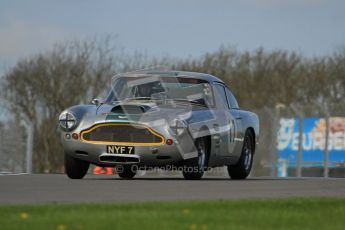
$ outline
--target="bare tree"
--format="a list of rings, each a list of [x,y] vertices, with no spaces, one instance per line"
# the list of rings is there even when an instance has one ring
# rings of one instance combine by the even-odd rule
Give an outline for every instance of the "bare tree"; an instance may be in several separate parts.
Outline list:
[[[71,41],[55,45],[52,50],[19,61],[4,77],[2,87],[5,99],[9,102],[10,109],[19,119],[23,116],[27,117],[34,125],[35,134],[34,141],[34,168],[36,172],[49,171],[60,171],[62,166],[62,150],[57,131],[57,121],[59,113],[68,107],[77,104],[89,102],[91,98],[99,94],[111,77],[116,71],[116,59],[119,53],[116,46],[113,46],[109,37],[102,39],[96,39],[85,41]]]

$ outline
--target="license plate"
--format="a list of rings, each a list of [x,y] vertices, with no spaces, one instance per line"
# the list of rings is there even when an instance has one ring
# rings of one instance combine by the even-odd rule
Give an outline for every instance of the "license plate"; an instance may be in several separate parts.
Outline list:
[[[123,146],[111,145],[107,145],[106,148],[106,152],[112,154],[134,154],[135,152],[135,148],[132,146]]]

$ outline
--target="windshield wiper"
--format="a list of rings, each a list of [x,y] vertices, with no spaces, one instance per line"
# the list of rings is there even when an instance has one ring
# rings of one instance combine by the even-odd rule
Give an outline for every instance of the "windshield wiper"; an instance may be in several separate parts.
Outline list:
[[[156,98],[148,97],[137,97],[133,98],[127,98],[124,100],[158,100]]]

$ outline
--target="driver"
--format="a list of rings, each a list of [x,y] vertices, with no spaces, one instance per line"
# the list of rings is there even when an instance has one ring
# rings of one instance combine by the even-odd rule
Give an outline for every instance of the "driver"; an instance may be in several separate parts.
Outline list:
[[[151,84],[142,84],[144,85],[139,85],[138,88],[138,97],[151,97],[151,86],[152,88]]]

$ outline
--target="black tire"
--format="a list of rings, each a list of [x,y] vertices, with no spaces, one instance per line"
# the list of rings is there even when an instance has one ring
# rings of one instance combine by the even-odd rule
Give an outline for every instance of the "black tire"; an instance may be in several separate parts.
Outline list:
[[[183,167],[183,171],[182,172],[185,179],[190,180],[197,180],[202,178],[203,174],[204,174],[207,155],[207,143],[206,138],[199,138],[195,140],[195,145],[198,152],[198,157],[186,160]]]
[[[119,176],[123,179],[131,179],[135,176],[137,172],[137,168],[136,165],[118,165],[117,167],[116,165],[116,170]]]
[[[65,153],[64,160],[65,158],[64,164],[65,162],[65,169],[67,176],[71,179],[82,179],[86,174],[89,168],[90,163],[75,158]]]
[[[239,160],[236,165],[232,165],[228,166],[228,172],[231,179],[239,180],[246,179],[250,173],[252,167],[254,151],[254,143],[254,137],[252,131],[248,130],[247,130],[245,134],[243,146],[241,156]]]

